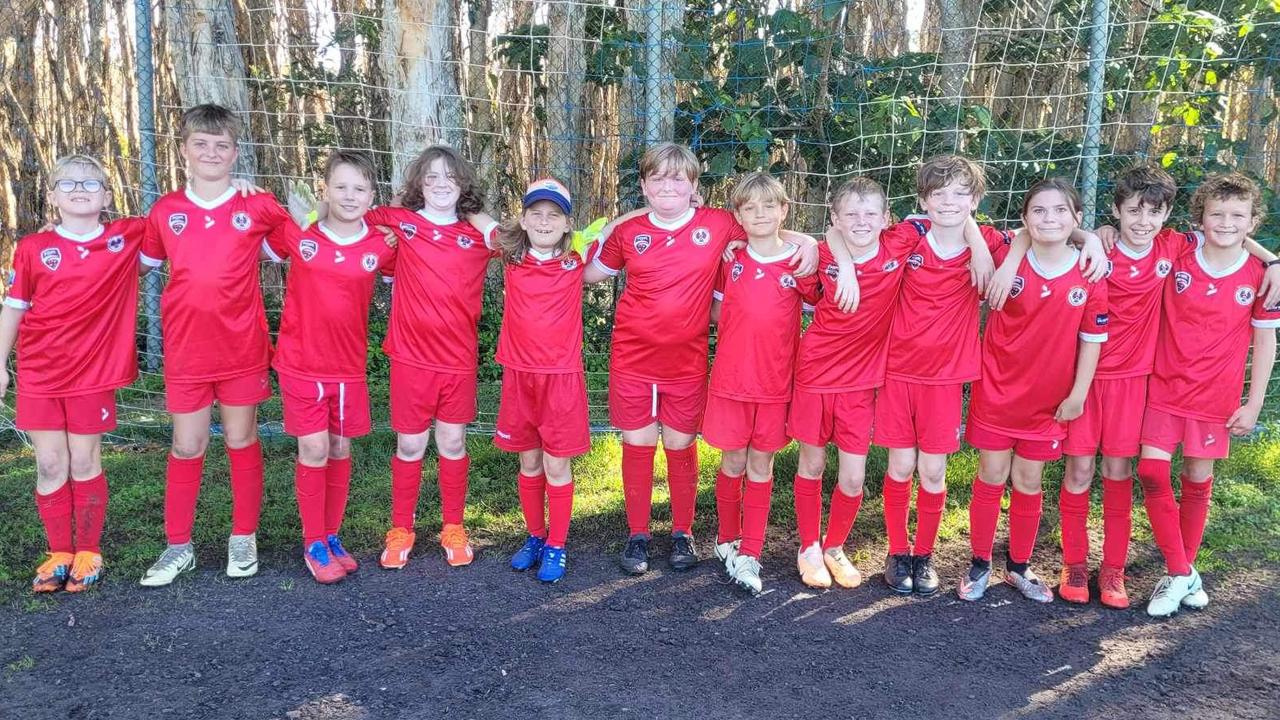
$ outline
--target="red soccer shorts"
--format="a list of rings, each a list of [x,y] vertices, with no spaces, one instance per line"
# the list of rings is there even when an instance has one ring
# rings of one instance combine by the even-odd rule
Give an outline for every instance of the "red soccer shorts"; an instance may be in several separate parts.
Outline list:
[[[292,436],[298,437],[326,431],[332,434],[350,438],[363,436],[371,432],[371,416],[369,395],[366,382],[323,383],[278,373],[279,384],[281,390],[285,431]]]
[[[457,374],[440,372],[393,361],[390,372],[390,407],[392,428],[397,433],[420,434],[428,430],[433,419],[452,424],[468,424],[476,418],[477,379],[475,373]]]
[[[1145,407],[1148,375],[1127,378],[1095,380],[1090,388],[1081,416],[1068,424],[1067,437],[1063,444],[1065,454],[1076,456],[1093,456],[1100,449],[1104,456],[1122,458],[1138,456]]]
[[[815,393],[798,389],[793,390],[787,422],[788,435],[800,442],[822,448],[831,441],[843,452],[859,455],[866,455],[869,449],[877,401],[875,389],[871,389],[834,393]]]
[[[713,394],[708,397],[702,432],[704,440],[710,445],[721,450],[739,450],[750,447],[763,452],[778,452],[790,442],[786,432],[788,403],[761,403],[721,397]]]
[[[930,385],[889,378],[880,390],[876,401],[874,431],[874,444],[888,448],[917,448],[923,452],[935,454],[950,454],[959,450],[960,444],[963,394],[963,384]]]
[[[559,374],[534,373],[506,368],[503,373],[500,404],[497,418],[494,445],[511,453],[539,449],[554,457],[574,457],[590,451],[588,405],[584,374],[580,372]]]
[[[18,429],[26,431],[64,431],[71,434],[91,435],[104,433],[116,429],[116,405],[115,390],[106,390],[83,395],[62,397],[33,397],[17,392],[15,424]]]
[[[1181,443],[1184,456],[1205,459],[1224,459],[1228,457],[1230,448],[1230,434],[1225,423],[1207,421],[1175,415],[1158,409],[1146,408],[1141,431],[1141,445],[1154,447],[1173,454]]]
[[[1014,437],[999,430],[988,428],[976,423],[970,415],[967,425],[965,439],[972,446],[980,450],[995,451],[1004,451],[1013,450],[1014,454],[1028,460],[1044,462],[1056,461],[1063,456],[1063,443],[1061,439],[1053,438],[1028,438]]]
[[[263,369],[235,377],[213,381],[166,381],[166,409],[173,414],[183,414],[197,411],[212,405],[215,399],[222,405],[231,406],[249,406],[256,405],[268,399],[271,395],[268,369]]]
[[[643,429],[656,421],[681,433],[696,434],[700,428],[707,400],[706,379],[700,379],[666,382],[653,382],[620,376],[615,373],[610,375],[609,392],[610,422],[616,427],[625,431]]]

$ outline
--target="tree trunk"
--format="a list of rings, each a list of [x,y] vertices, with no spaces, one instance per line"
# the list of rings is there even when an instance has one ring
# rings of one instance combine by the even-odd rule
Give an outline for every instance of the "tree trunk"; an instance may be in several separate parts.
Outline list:
[[[569,185],[573,193],[580,189],[578,160],[580,148],[584,145],[582,138],[582,119],[583,83],[585,71],[585,50],[582,43],[585,19],[585,7],[577,2],[557,2],[551,5],[549,16],[549,47],[546,65],[547,105],[547,129],[550,142],[550,158],[545,165],[550,174]]]

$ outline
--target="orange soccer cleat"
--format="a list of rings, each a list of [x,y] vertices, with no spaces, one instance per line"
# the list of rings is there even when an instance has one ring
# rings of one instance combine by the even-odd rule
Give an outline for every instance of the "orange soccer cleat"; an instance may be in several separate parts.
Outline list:
[[[1125,575],[1123,569],[1112,568],[1104,566],[1099,569],[1098,580],[1101,604],[1116,609],[1128,609],[1130,604],[1125,585]]]
[[[386,569],[402,569],[406,565],[416,537],[414,532],[405,528],[393,527],[386,535],[385,546],[380,559],[381,566]]]
[[[461,524],[444,524],[440,536],[440,543],[449,565],[456,567],[470,564],[474,558],[474,552],[465,529]]]
[[[1078,604],[1087,604],[1090,600],[1090,594],[1088,584],[1088,569],[1085,563],[1065,565],[1060,571],[1060,583],[1058,587],[1058,595],[1067,602]]]

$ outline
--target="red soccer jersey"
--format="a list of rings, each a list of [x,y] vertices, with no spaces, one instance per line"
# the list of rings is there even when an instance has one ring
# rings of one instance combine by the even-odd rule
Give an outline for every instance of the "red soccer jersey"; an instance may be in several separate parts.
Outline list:
[[[1244,384],[1245,364],[1252,341],[1251,327],[1280,328],[1280,307],[1266,308],[1257,292],[1265,273],[1261,263],[1241,251],[1241,258],[1231,267],[1217,273],[1207,268],[1201,249],[1173,261],[1173,283],[1166,284],[1159,337],[1148,393],[1148,406],[1173,414],[1222,424],[1239,408]]]
[[[888,348],[887,376],[907,382],[936,385],[965,383],[978,379],[980,370],[979,295],[971,283],[969,269],[971,253],[967,245],[954,252],[943,252],[931,235],[927,235],[905,262],[907,267],[893,321]],[[992,254],[1011,243],[1011,235],[989,226],[979,226]],[[928,219],[912,219],[922,227],[928,228]]]
[[[691,210],[687,218],[670,225],[648,214],[619,224],[607,239],[599,257],[594,261],[601,270],[613,275],[625,268],[627,272],[626,286],[617,303],[611,353],[611,372],[646,382],[661,382],[699,379],[706,377],[711,299],[723,251],[729,242],[746,236],[729,211],[701,207]]]
[[[359,234],[348,238],[338,236],[322,225],[315,225],[304,232],[292,222],[280,226],[264,243],[263,250],[276,262],[290,261],[285,298],[273,367],[279,372],[301,379],[325,383],[365,382],[367,378],[368,313],[379,271],[388,274],[393,268],[397,250],[387,246],[384,236],[365,226]]]
[[[143,246],[143,262],[156,268],[169,259],[170,277],[161,299],[165,377],[167,381],[198,382],[235,378],[268,368],[271,347],[259,279],[259,255],[264,237],[291,218],[270,194],[244,196],[230,187],[220,198],[204,202],[188,190],[173,191],[157,200],[148,217],[148,231]]]
[[[765,403],[784,403],[790,399],[796,357],[799,340],[802,302],[816,302],[818,294],[817,274],[796,278],[787,262],[797,250],[793,247],[781,254],[764,258],[748,248],[737,250],[733,261],[722,263],[714,297],[722,302],[720,313],[716,354],[711,372],[709,394],[736,400]]]
[[[1069,393],[1074,382],[1079,342],[1106,342],[1108,323],[1106,282],[1089,283],[1078,267],[1079,251],[1075,251],[1057,268],[1044,268],[1037,260],[1033,249],[1029,250],[1019,267],[1008,299],[1002,311],[989,313],[982,345],[981,378],[973,384],[968,420],[1015,438],[1058,439],[1065,437],[1065,426],[1053,420],[1057,409]],[[999,251],[996,257],[1003,257],[1008,251]]]
[[[1182,233],[1165,228],[1158,233],[1144,252],[1134,252],[1122,243],[1117,243],[1109,256],[1107,281],[1110,323],[1107,341],[1103,348],[1095,377],[1099,379],[1116,379],[1148,375],[1152,372],[1158,335],[1160,311],[1166,281],[1177,258],[1199,246],[1196,233]]]
[[[583,372],[582,286],[585,263],[577,253],[571,252],[558,256],[550,255],[543,257],[531,249],[519,264],[507,263],[504,270],[504,302],[502,323],[495,358],[501,366],[521,371],[554,374]]]
[[[114,221],[85,236],[73,234],[59,226],[52,231],[32,234],[18,240],[13,259],[13,280],[3,304],[26,311],[20,323],[17,362],[19,392],[31,397],[63,397],[88,394],[128,386],[137,376],[135,334],[136,326],[139,252],[145,232],[145,220],[131,218]]]
[[[364,218],[369,224],[389,226],[400,236],[389,326],[383,349],[393,360],[417,367],[453,374],[469,374],[477,371],[478,331],[486,266],[496,254],[489,245],[494,226],[481,231],[454,216],[440,217],[403,208],[384,206],[371,209]]]
[[[825,242],[819,246],[819,271],[822,296],[817,304],[813,321],[802,337],[796,376],[796,386],[810,393],[836,393],[880,387],[884,382],[889,334],[907,256],[921,240],[920,227],[911,223],[901,223],[882,232],[876,251],[855,260],[861,300],[855,312],[845,314],[834,302],[839,268]]]

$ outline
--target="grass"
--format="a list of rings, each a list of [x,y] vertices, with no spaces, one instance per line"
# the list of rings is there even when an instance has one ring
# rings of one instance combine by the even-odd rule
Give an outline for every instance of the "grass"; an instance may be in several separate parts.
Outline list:
[[[1219,466],[1206,545],[1196,565],[1210,572],[1280,560],[1280,429],[1273,428],[1248,443],[1238,443],[1229,459]],[[103,459],[112,492],[104,544],[109,581],[138,578],[164,547],[163,504],[166,449],[159,445],[107,448]],[[0,594],[12,598],[24,596],[26,584],[46,545],[32,500],[33,462],[29,452],[18,444],[0,448]],[[515,548],[524,532],[515,485],[517,458],[494,448],[488,437],[477,435],[468,440],[472,463],[466,523],[479,543]],[[575,461],[576,496],[571,540],[619,542],[626,533],[619,473],[621,448],[615,435],[597,435],[592,452]],[[379,432],[355,443],[351,494],[343,536],[347,546],[360,555],[372,555],[379,549],[389,516],[389,459],[394,447],[394,435]],[[287,557],[300,553],[299,524],[293,492],[293,442],[277,438],[266,443],[267,475],[258,545],[266,556]],[[215,567],[223,562],[230,519],[230,495],[225,454],[216,442],[208,454],[194,537],[201,564]],[[940,541],[966,539],[969,485],[976,471],[976,452],[969,450],[952,457],[948,471],[949,496]],[[885,452],[874,448],[868,462],[867,498],[854,533],[855,561],[877,564],[865,548],[883,538],[880,485],[885,466]],[[794,524],[790,487],[796,461],[794,446],[778,456],[771,526],[788,536]],[[714,526],[714,478],[719,453],[703,445],[700,450],[701,481],[696,532],[706,537]],[[440,529],[433,460],[424,463],[424,488],[417,516],[419,537],[430,538]],[[1061,462],[1047,468],[1043,547],[1057,545],[1056,495],[1062,472]],[[666,484],[658,482],[654,497],[655,533],[670,528]],[[1152,544],[1140,498],[1135,503],[1134,543]],[[1100,490],[1095,483],[1092,528],[1100,527]],[[835,456],[829,460],[826,487],[828,494],[834,481]],[[663,454],[658,452],[656,475],[666,477]]]

